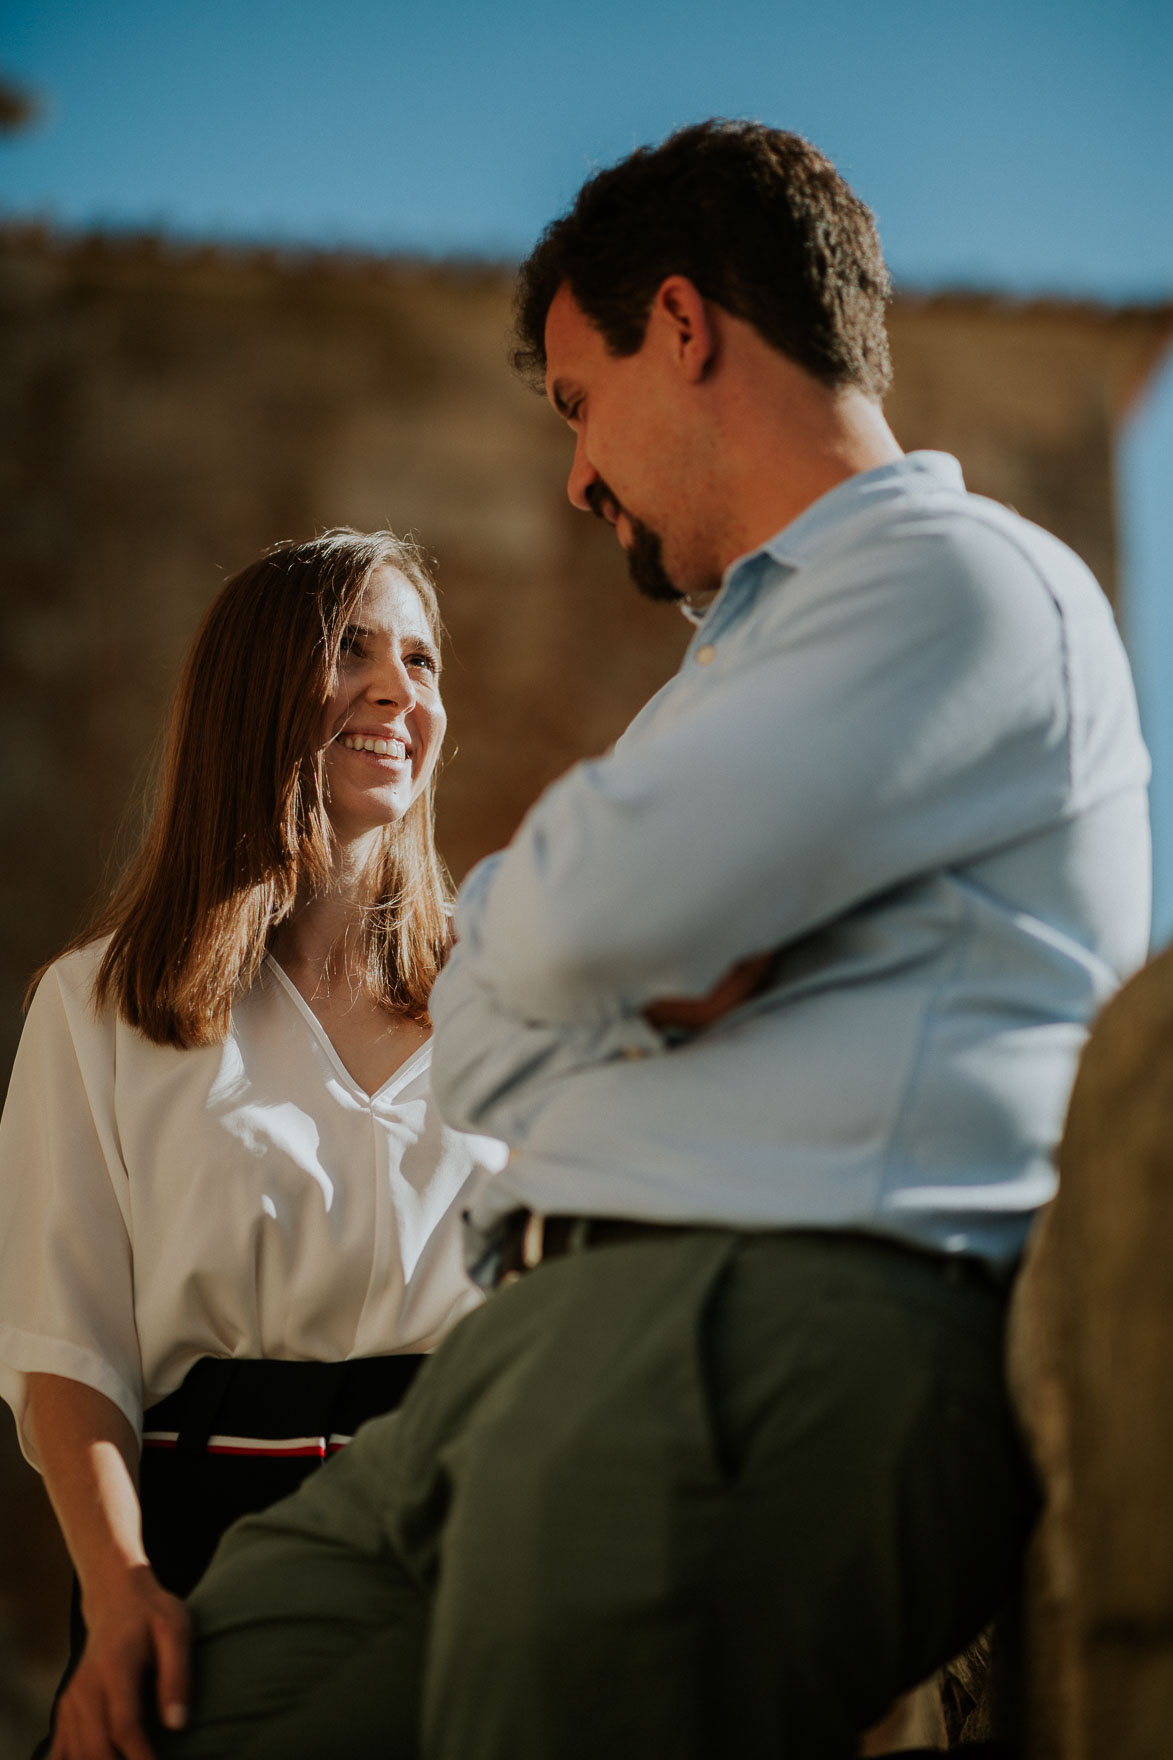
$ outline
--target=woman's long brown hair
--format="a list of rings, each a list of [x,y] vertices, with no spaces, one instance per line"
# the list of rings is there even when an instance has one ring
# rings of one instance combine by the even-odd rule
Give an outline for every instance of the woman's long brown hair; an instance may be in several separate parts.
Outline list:
[[[415,545],[388,532],[362,533],[339,527],[309,542],[281,544],[231,579],[211,607],[196,637],[177,690],[156,807],[148,833],[112,898],[71,948],[110,937],[95,982],[95,1004],[112,1003],[124,1019],[157,1043],[191,1048],[224,1040],[234,997],[256,980],[273,927],[289,915],[298,897],[328,884],[330,837],[321,733],[323,710],[334,689],[341,641],[373,570],[385,564],[405,575],[419,595],[438,646],[439,615],[435,592]],[[367,987],[386,1007],[425,1022],[430,989],[444,956],[450,886],[434,844],[431,780],[400,822],[388,827],[371,881],[371,906],[364,914],[362,956]]]

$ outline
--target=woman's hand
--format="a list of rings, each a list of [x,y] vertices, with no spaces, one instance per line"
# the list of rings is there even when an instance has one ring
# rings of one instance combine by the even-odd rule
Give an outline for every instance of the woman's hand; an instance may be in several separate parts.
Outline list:
[[[106,1587],[100,1596],[82,1598],[88,1636],[83,1657],[59,1703],[50,1760],[153,1760],[154,1752],[144,1729],[148,1685],[152,1682],[159,1719],[166,1728],[183,1727],[188,1700],[189,1620],[183,1602],[162,1589],[147,1565],[141,1565]]]
[[[183,1604],[159,1585],[145,1556],[137,1484],[137,1435],[120,1409],[90,1386],[48,1373],[29,1374],[27,1422],[49,1493],[78,1574],[88,1635],[83,1657],[60,1702],[50,1758],[57,1760],[149,1760],[153,1752],[142,1727],[151,1677],[160,1720],[166,1728],[180,1728],[186,1719],[188,1692],[188,1619]]]

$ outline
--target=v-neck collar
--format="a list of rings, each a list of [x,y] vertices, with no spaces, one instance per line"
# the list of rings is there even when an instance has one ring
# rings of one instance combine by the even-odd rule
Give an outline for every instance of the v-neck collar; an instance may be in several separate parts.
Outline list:
[[[289,976],[270,952],[265,953],[265,964],[274,973],[280,985],[313,1033],[341,1081],[367,1105],[388,1097],[391,1092],[398,1090],[430,1063],[432,1044],[431,1036],[404,1060],[378,1089],[369,1093],[348,1070],[325,1028]]]

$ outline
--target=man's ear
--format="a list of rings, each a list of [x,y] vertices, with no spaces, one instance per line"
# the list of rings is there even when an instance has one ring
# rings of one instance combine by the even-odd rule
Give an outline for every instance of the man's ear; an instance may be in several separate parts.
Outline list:
[[[690,383],[699,383],[711,369],[717,353],[717,339],[711,309],[692,281],[677,274],[664,280],[654,297],[649,317],[649,327],[654,326],[663,345],[667,347],[674,362],[683,372]]]

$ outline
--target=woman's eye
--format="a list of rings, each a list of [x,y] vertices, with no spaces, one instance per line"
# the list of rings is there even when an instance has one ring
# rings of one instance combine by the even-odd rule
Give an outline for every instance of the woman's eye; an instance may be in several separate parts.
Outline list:
[[[425,651],[410,654],[407,658],[409,665],[422,667],[433,675],[438,674],[439,664],[437,656]]]
[[[341,638],[339,650],[340,657],[349,658],[360,657],[362,652],[361,638],[352,632],[344,632]]]

